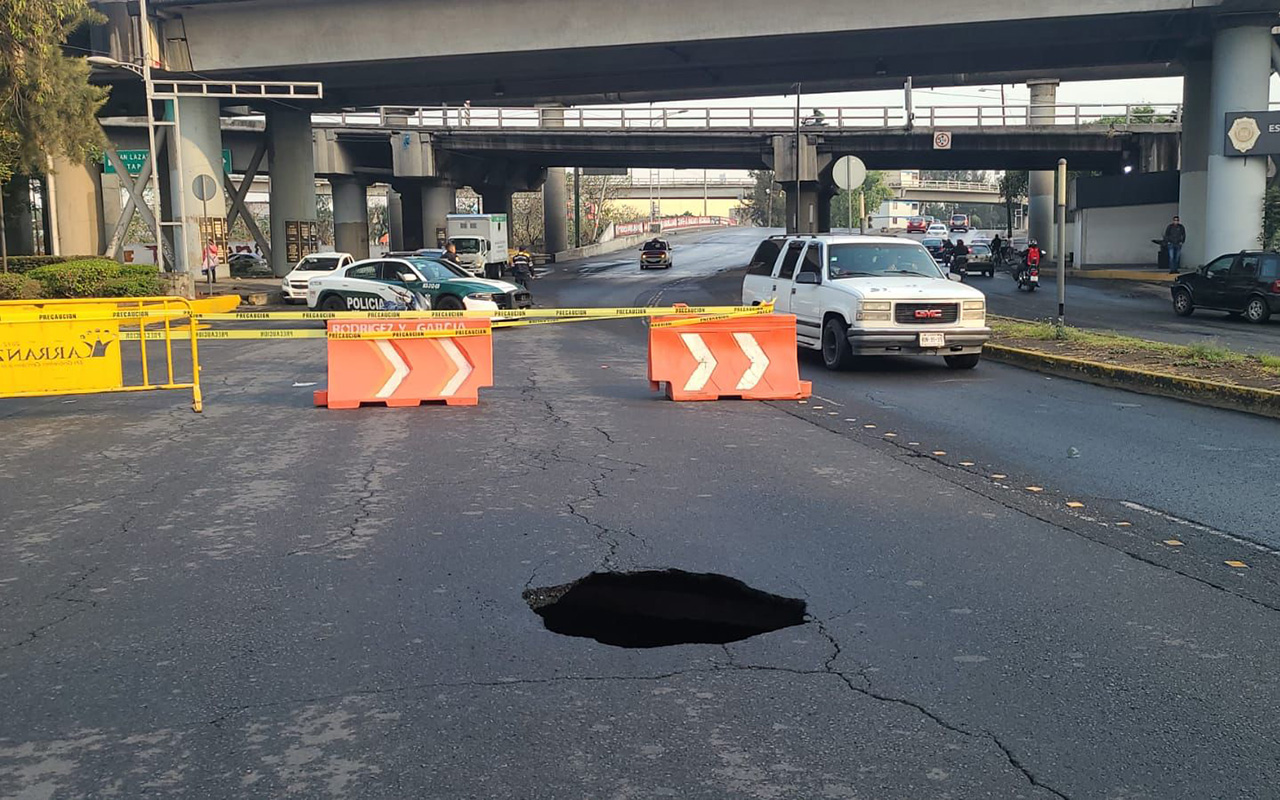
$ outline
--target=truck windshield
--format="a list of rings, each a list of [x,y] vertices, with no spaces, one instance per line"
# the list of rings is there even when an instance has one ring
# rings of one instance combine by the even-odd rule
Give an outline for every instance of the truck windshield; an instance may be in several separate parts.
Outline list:
[[[331,271],[337,269],[341,261],[339,257],[334,256],[322,257],[316,257],[308,256],[298,263],[295,269],[302,271]]]
[[[450,240],[456,245],[457,253],[467,255],[479,253],[481,251],[480,240],[476,238],[471,238],[455,238]]]
[[[926,249],[916,244],[875,244],[851,243],[830,245],[829,276],[833,279],[895,275],[917,275],[932,278],[945,279],[943,275]]]

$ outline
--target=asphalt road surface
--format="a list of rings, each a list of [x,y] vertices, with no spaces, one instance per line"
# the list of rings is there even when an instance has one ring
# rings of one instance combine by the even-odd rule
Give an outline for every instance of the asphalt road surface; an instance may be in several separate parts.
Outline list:
[[[1280,782],[1280,606],[1272,499],[1276,494],[1275,423],[986,365],[969,374],[907,359],[838,375],[804,361],[816,395],[807,402],[671,403],[648,391],[643,324],[632,320],[501,330],[495,338],[496,384],[474,408],[323,410],[311,408],[312,383],[325,381],[322,341],[209,342],[205,349],[206,413],[192,415],[177,392],[1,402],[0,414],[0,797],[863,798],[1271,798]],[[807,604],[802,623],[726,644],[628,648],[549,632],[521,595],[599,572],[644,569],[717,573]],[[620,255],[560,267],[533,287],[544,305],[734,300],[734,274],[760,232],[731,231],[678,237],[673,271],[642,274]],[[670,602],[661,592],[627,606],[634,615]]]

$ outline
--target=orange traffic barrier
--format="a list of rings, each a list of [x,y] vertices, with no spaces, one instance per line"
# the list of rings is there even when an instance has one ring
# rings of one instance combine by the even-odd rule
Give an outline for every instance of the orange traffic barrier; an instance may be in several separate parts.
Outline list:
[[[673,400],[712,400],[728,397],[748,399],[801,399],[811,396],[811,383],[799,379],[795,316],[780,314],[762,314],[694,323],[684,317],[661,317],[662,322],[675,320],[675,325],[650,325],[648,371],[651,387],[657,392],[665,382],[667,396]]]
[[[491,324],[488,319],[453,319],[329,320],[327,326],[328,389],[315,392],[315,405],[336,409],[358,408],[362,403],[377,403],[392,407],[416,406],[426,401],[442,401],[449,405],[477,405],[479,387],[493,385]]]

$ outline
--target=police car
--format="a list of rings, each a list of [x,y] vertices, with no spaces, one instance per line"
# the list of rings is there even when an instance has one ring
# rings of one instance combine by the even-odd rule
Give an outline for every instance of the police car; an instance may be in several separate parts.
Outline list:
[[[415,256],[392,257],[384,257],[360,261],[330,275],[313,279],[308,283],[307,300],[310,309],[330,311],[407,310],[479,310],[492,311],[526,308],[533,304],[528,290],[504,281],[477,278],[461,269],[432,259]]]

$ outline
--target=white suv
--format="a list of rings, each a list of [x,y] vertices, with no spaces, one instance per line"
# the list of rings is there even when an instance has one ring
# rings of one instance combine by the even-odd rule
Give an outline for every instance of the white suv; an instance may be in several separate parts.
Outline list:
[[[946,276],[923,246],[912,240],[889,237],[822,235],[814,236],[774,236],[760,243],[743,280],[743,305],[756,305],[775,298],[775,312],[796,315],[798,345],[822,351],[824,364],[831,370],[848,366],[855,356],[884,355],[943,355],[949,368],[970,369],[978,364],[982,349],[991,332],[985,322],[985,297],[979,290],[957,281],[960,276]]]

